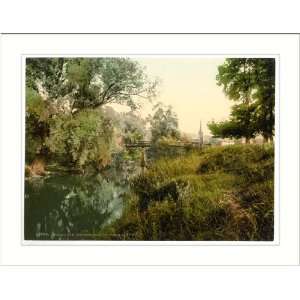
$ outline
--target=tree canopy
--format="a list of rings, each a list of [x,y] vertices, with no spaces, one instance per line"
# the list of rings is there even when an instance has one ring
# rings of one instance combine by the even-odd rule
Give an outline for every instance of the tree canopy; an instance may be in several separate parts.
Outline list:
[[[128,58],[117,58],[103,57],[101,58],[27,58],[26,63],[26,80],[27,86],[32,88],[50,100],[70,101],[71,111],[86,108],[95,108],[106,104],[113,103],[123,104],[135,109],[139,107],[139,100],[142,98],[150,100],[155,96],[157,80],[150,80],[147,76],[142,66],[137,62]]]
[[[178,119],[176,113],[174,113],[171,106],[165,107],[160,103],[154,106],[154,113],[152,117],[151,115],[150,121],[152,141],[155,142],[162,138],[170,138],[177,139],[181,136],[180,135],[178,128]]]
[[[274,116],[275,94],[275,59],[271,58],[230,58],[225,60],[224,64],[218,67],[217,84],[223,86],[223,90],[229,99],[238,103],[233,106],[229,120],[217,123],[212,121],[208,126],[211,131],[215,136],[224,137],[237,137],[235,138],[245,137],[247,141],[260,133],[266,140],[272,139],[274,132],[274,126],[275,120]]]
[[[121,123],[122,116],[118,116],[118,124],[113,124],[116,120],[108,114],[105,105],[115,103],[127,106],[133,111],[140,107],[143,98],[150,102],[156,93],[157,81],[148,78],[144,69],[138,62],[128,58],[112,57],[90,58],[65,58],[61,57],[53,58],[38,57],[38,58],[26,58],[26,158],[30,163],[36,156],[60,157],[70,164],[80,169],[92,164],[97,168],[104,166],[109,162],[115,135],[115,131],[119,130],[125,139],[141,139],[142,128],[135,127],[133,123],[138,119],[133,113],[124,115]]]

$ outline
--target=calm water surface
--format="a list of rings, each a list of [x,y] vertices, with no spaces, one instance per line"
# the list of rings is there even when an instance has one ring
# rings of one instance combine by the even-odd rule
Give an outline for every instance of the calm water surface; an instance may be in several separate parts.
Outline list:
[[[25,240],[86,240],[105,239],[101,234],[101,229],[106,225],[121,216],[124,203],[124,196],[128,190],[128,182],[114,176],[103,176],[99,175],[93,176],[69,175],[71,174],[57,175],[40,178],[32,178],[25,181]]]

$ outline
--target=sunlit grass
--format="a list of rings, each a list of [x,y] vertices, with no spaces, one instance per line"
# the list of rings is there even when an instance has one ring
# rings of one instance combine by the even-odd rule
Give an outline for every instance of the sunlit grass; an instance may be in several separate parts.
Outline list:
[[[122,217],[114,224],[105,230],[112,233],[117,233],[125,239],[144,240],[273,240],[273,226],[274,186],[273,176],[274,150],[272,145],[235,145],[223,147],[214,147],[171,159],[164,158],[155,162],[144,174],[133,178],[131,184],[133,192],[129,197],[126,209]]]

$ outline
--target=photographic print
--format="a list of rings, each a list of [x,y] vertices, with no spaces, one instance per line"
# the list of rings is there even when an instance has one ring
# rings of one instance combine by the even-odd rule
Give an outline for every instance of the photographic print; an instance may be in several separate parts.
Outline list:
[[[25,57],[25,138],[24,191],[24,241],[248,241],[274,241],[274,209],[275,73],[276,61],[274,57],[186,56],[135,56],[66,57]]]

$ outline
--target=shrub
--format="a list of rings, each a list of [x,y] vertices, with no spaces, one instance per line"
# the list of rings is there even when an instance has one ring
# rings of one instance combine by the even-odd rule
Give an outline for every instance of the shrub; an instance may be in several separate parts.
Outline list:
[[[83,110],[74,115],[62,115],[52,119],[49,136],[46,142],[51,151],[57,155],[63,157],[65,161],[74,164],[75,167],[81,170],[90,165],[96,168],[100,169],[106,166],[111,161],[110,150],[113,133],[113,128],[109,119],[105,118],[101,111],[102,110]]]

